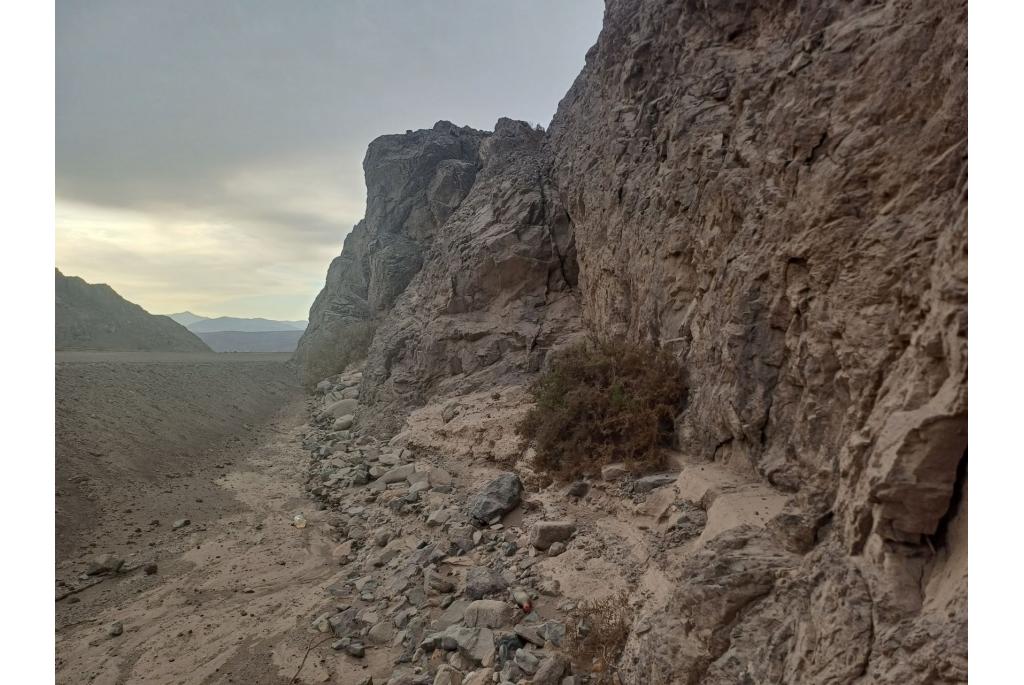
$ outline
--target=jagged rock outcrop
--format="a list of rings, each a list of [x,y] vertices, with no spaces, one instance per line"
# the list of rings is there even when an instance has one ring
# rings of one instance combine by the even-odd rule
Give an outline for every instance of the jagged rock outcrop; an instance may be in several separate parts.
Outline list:
[[[349,362],[365,353],[377,321],[383,316],[421,268],[424,253],[443,224],[471,188],[478,169],[480,145],[484,132],[439,121],[432,129],[379,137],[370,144],[363,164],[367,187],[367,214],[346,237],[341,255],[330,264],[325,286],[311,307],[309,324],[294,356],[309,384],[341,370]]]
[[[348,343],[338,341],[363,334],[359,326],[373,326],[360,397],[376,407],[365,419],[387,430],[399,427],[406,410],[437,394],[471,391],[498,380],[538,370],[547,352],[573,339],[580,331],[575,291],[576,267],[571,225],[549,179],[543,133],[523,123],[502,118],[490,134],[439,122],[432,130],[384,137],[373,142],[366,158],[368,213],[346,240],[342,255],[331,264],[326,285],[311,310],[310,327],[299,346],[298,360],[305,365],[307,381],[315,381],[335,371]]]
[[[733,590],[713,576],[689,576],[662,619],[681,630],[657,630],[636,643],[644,655],[633,682],[957,682],[966,679],[966,568],[947,560],[966,552],[948,531],[966,519],[966,6],[964,2],[810,3],[610,1],[598,43],[550,127],[555,179],[575,230],[583,316],[591,329],[640,338],[676,349],[688,377],[689,405],[678,421],[679,446],[687,454],[749,466],[778,489],[793,493],[793,512],[832,523],[819,529],[813,558],[776,562],[776,553],[742,535],[729,550],[703,562],[764,568]],[[716,620],[694,596],[711,591],[715,607],[727,607]],[[641,643],[672,636],[655,650]],[[801,586],[794,604],[786,587]]]
[[[569,341],[580,332],[575,286],[576,276],[575,251],[570,223],[549,181],[543,149],[544,134],[523,123],[502,118],[479,146],[480,166],[471,189],[439,231],[426,254],[423,267],[395,303],[393,310],[380,324],[368,354],[361,390],[362,399],[377,406],[372,417],[382,428],[397,428],[406,414],[400,409],[423,404],[429,396],[457,392],[470,392],[498,381],[539,370],[548,351]],[[384,410],[385,406],[398,409],[393,415]]]
[[[965,2],[683,2],[608,0],[603,31],[546,134],[503,119],[492,134],[440,125],[433,130],[391,137],[367,155],[368,216],[350,235],[313,310],[303,350],[305,362],[338,353],[337,341],[371,321],[376,326],[360,388],[364,428],[393,429],[407,408],[539,369],[546,354],[580,332],[648,340],[674,351],[687,374],[688,402],[677,422],[678,449],[685,455],[725,465],[789,501],[764,524],[738,523],[700,537],[674,571],[675,591],[631,638],[619,667],[628,683],[954,683],[966,681],[967,511],[966,6]],[[437,155],[425,151],[433,138],[458,138]],[[724,507],[698,498],[686,506]],[[447,202],[431,200],[443,185]]]
[[[150,314],[140,306],[124,299],[107,284],[91,284],[78,277],[63,275],[59,269],[55,269],[55,350],[147,351],[182,352],[210,352],[210,348],[194,334],[168,317]]]

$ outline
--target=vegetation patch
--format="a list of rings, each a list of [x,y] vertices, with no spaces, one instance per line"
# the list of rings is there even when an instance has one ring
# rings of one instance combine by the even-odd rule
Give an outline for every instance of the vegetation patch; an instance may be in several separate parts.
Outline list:
[[[536,404],[517,425],[517,431],[525,444],[536,449],[535,466],[541,471],[559,479],[568,479],[595,473],[605,464],[619,461],[638,473],[664,467],[660,446],[671,444],[674,420],[686,399],[681,367],[667,351],[650,346],[616,341],[604,341],[581,344],[564,351],[528,389]]]
[[[601,600],[581,603],[570,615],[566,627],[566,651],[578,670],[592,673],[592,683],[614,683],[615,665],[621,656],[630,631],[633,617],[628,601],[628,593],[624,591]]]

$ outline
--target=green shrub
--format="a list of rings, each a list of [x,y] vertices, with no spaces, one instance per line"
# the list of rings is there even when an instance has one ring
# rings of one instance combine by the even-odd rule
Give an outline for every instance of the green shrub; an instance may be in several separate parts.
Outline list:
[[[635,471],[655,470],[664,466],[659,447],[671,443],[674,418],[682,408],[685,392],[681,369],[669,352],[651,346],[615,341],[605,341],[575,346],[567,350],[552,363],[549,370],[539,376],[529,390],[536,403],[517,426],[517,431],[526,444],[536,450],[535,465],[543,472],[562,480],[596,473],[604,464],[622,462]]]

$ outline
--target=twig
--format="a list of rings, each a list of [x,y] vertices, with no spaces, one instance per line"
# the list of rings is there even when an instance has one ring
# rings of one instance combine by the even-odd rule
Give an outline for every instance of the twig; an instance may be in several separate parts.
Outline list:
[[[315,648],[334,638],[330,635],[314,644],[315,637],[311,640],[300,665],[290,681],[289,680],[289,685],[291,685],[295,683],[305,664],[311,651]]]

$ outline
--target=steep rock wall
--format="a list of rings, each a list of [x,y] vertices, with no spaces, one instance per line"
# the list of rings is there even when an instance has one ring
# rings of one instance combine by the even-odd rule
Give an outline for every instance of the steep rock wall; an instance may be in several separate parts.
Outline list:
[[[479,163],[478,154],[484,132],[439,121],[432,129],[379,137],[370,144],[363,164],[367,188],[367,214],[346,237],[342,252],[329,266],[325,286],[311,307],[309,325],[298,345],[295,356],[307,385],[342,370],[346,363],[364,354],[377,321],[387,312],[422,266],[424,253],[443,224],[472,187]]]
[[[502,118],[480,145],[481,166],[469,193],[441,229],[424,258],[424,266],[396,302],[393,311],[381,323],[369,351],[360,394],[362,401],[376,406],[363,420],[385,430],[399,428],[408,408],[424,404],[430,396],[471,392],[500,380],[507,383],[539,369],[549,351],[572,340],[581,331],[577,304],[575,248],[568,218],[548,178],[547,159],[542,150],[544,134],[523,123]]]
[[[351,350],[367,351],[360,399],[374,408],[363,417],[363,424],[389,432],[399,427],[409,408],[420,405],[433,395],[472,391],[501,378],[505,383],[539,369],[549,350],[567,343],[581,332],[577,302],[575,249],[570,222],[550,181],[544,134],[523,122],[500,119],[492,134],[439,122],[432,129],[379,138],[371,144],[364,163],[368,196],[367,214],[346,239],[342,254],[331,263],[325,287],[310,310],[310,324],[295,354],[309,384],[338,371],[352,357]]]
[[[788,535],[807,527],[796,556],[754,529],[706,551],[680,574],[681,585],[652,638],[636,640],[636,682],[855,682],[950,682],[966,680],[966,567],[950,569],[944,560],[961,555],[949,522],[966,515],[966,345],[966,5],[961,2],[632,2],[610,0],[600,38],[550,126],[555,181],[575,228],[583,314],[589,329],[653,341],[676,350],[688,376],[689,403],[676,426],[681,451],[750,468],[777,488],[794,494],[790,511],[775,524]],[[735,570],[735,586],[702,568],[710,564]]]

